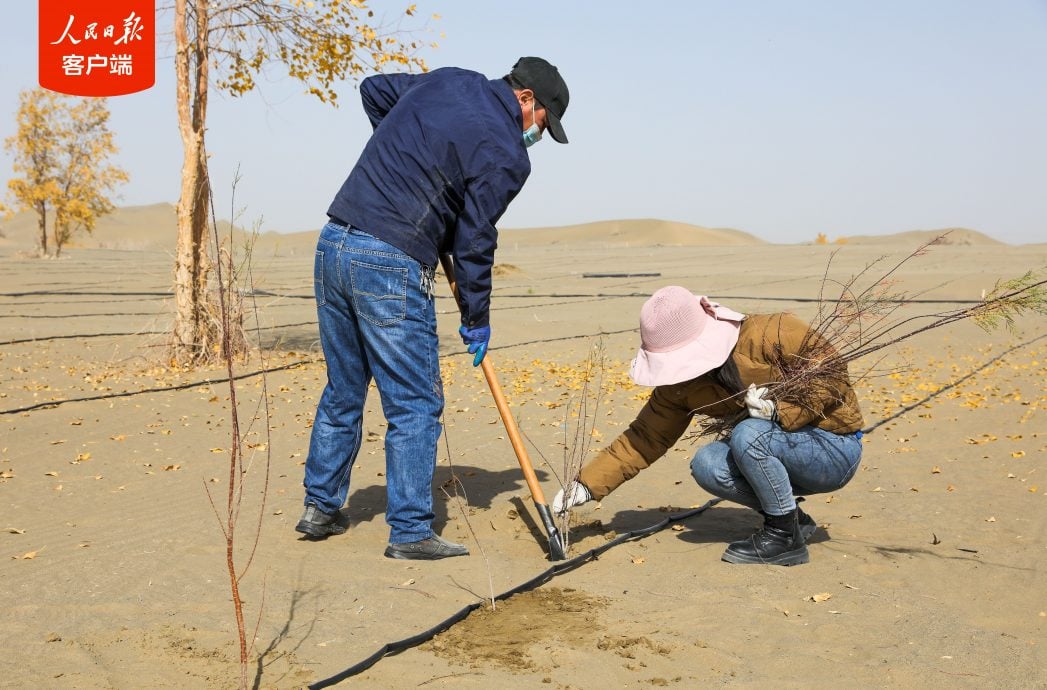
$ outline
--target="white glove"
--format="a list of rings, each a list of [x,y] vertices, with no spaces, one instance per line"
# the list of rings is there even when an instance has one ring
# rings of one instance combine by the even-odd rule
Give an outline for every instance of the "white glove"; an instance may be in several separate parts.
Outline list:
[[[750,384],[745,396],[744,401],[749,413],[750,417],[769,421],[773,421],[776,417],[776,411],[774,401],[765,398],[768,392],[767,387],[761,387],[757,388],[754,384]]]
[[[557,493],[554,498],[552,506],[553,510],[556,514],[561,514],[569,509],[586,502],[592,499],[592,495],[583,483],[576,481],[572,481],[565,488],[561,488]]]

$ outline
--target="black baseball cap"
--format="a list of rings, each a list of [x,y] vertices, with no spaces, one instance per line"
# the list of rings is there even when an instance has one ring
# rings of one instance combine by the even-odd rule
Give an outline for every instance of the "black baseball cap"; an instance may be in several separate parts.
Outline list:
[[[545,108],[547,125],[551,135],[556,142],[567,144],[568,140],[562,125],[561,120],[568,106],[569,96],[568,88],[556,67],[540,57],[521,57],[512,68],[511,75],[515,81],[524,87],[532,90],[539,103]]]

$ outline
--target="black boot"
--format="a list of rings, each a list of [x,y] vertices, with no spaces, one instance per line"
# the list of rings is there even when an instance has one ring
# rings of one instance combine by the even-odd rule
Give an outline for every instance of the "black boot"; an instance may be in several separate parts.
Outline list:
[[[804,500],[803,497],[796,497],[797,507],[797,519],[800,533],[805,543],[809,543],[810,539],[814,536],[818,528],[816,521],[808,514],[801,509],[798,504]],[[787,531],[789,526],[786,524],[775,525]],[[769,517],[765,512],[759,511],[764,518],[766,522]],[[785,519],[789,516],[780,516],[772,519],[779,520]]]
[[[809,542],[811,538],[817,530],[818,526],[814,519],[806,513],[797,505],[797,509],[799,529],[805,543]],[[803,497],[796,497],[797,504],[804,500]]]
[[[814,535],[818,527],[816,522],[807,514],[798,508],[798,525],[800,533],[805,543]]]
[[[747,539],[730,544],[722,556],[723,561],[739,564],[754,564],[795,565],[809,562],[809,554],[798,522],[798,509],[794,510],[785,516],[766,515],[763,528]]]

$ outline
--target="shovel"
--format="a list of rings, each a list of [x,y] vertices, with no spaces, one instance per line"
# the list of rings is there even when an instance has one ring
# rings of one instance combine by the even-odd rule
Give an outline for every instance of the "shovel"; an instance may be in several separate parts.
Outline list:
[[[561,537],[554,524],[550,510],[536,476],[528,454],[501,388],[488,354],[481,362],[480,366],[483,372],[529,488],[537,510],[548,534],[550,558],[553,561],[564,560],[566,556]],[[457,304],[458,295],[453,264],[451,255],[441,255],[441,262]]]

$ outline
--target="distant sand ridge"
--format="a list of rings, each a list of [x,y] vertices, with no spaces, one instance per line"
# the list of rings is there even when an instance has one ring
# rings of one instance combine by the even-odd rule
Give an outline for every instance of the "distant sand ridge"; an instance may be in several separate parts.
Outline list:
[[[630,219],[626,220],[606,220],[566,226],[500,230],[500,245],[543,246],[574,244],[610,248],[668,246],[747,246],[768,244],[763,240],[745,231],[728,228],[710,228],[679,222],[655,219]],[[175,208],[172,204],[162,203],[153,205],[123,207],[100,219],[92,234],[78,233],[66,248],[94,248],[139,251],[174,251],[177,225]],[[967,228],[949,228],[938,230],[917,230],[885,235],[864,235],[829,239],[850,244],[892,244],[902,246],[916,246],[948,231],[945,243],[952,245],[998,245],[1002,243],[982,233]],[[256,251],[277,255],[291,255],[312,251],[322,218],[317,218],[317,229],[288,233],[268,231],[260,233],[256,241]],[[37,243],[38,231],[36,214],[24,211],[1,225],[0,250],[6,253],[33,251]],[[229,221],[219,221],[219,231],[225,237],[229,231]],[[811,237],[792,244],[812,244],[819,233],[813,231]],[[241,244],[247,234],[238,227],[233,233]]]

